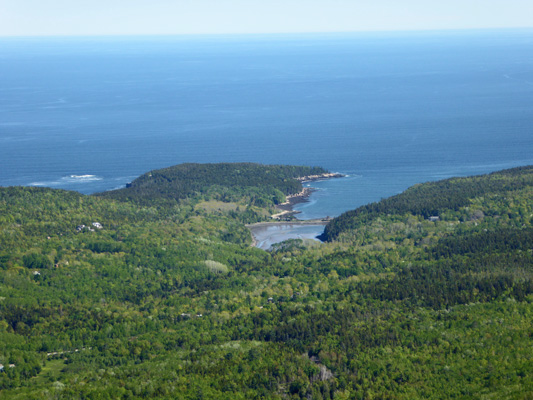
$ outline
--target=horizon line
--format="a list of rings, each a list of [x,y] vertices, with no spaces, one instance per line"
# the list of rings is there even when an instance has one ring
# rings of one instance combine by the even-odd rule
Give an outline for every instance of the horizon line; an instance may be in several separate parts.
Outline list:
[[[418,29],[411,29],[369,30],[326,31],[277,32],[254,32],[198,33],[126,33],[122,34],[118,33],[97,34],[99,33],[75,34],[39,34],[17,35],[4,35],[0,34],[0,39],[44,38],[125,38],[129,37],[133,38],[138,37],[218,37],[253,36],[257,37],[262,36],[290,36],[321,35],[366,34],[393,34],[440,33],[467,32],[509,31],[525,31],[529,30],[533,31],[533,27],[493,27],[477,28],[452,28]]]

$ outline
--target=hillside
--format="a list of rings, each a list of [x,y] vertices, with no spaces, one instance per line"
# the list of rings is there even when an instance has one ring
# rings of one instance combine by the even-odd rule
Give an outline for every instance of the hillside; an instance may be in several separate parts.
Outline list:
[[[417,185],[403,194],[345,214],[328,225],[328,243],[313,246],[294,239],[269,252],[249,247],[250,235],[243,223],[265,215],[278,198],[298,190],[291,180],[311,170],[300,167],[212,164],[180,166],[147,174],[123,190],[90,197],[59,190],[32,188],[0,188],[0,365],[0,397],[4,399],[148,398],[215,399],[369,399],[528,398],[533,396],[533,251],[533,168],[525,167],[477,177],[461,178]]]
[[[326,173],[324,169],[317,167],[270,165],[266,166],[261,164],[245,163],[196,164],[188,163],[148,172],[136,179],[124,189],[105,192],[98,195],[104,197],[140,203],[146,203],[165,200],[170,202],[199,195],[224,201],[232,201],[246,197],[251,205],[264,207],[269,205],[283,202],[285,196],[297,193],[302,190],[301,182],[295,178]]]
[[[475,199],[479,199],[486,195],[493,196],[503,196],[533,186],[533,166],[526,166],[492,173],[487,175],[462,178],[453,178],[439,181],[416,185],[402,193],[383,200],[379,202],[369,204],[347,212],[331,221],[326,228],[324,235],[324,240],[333,240],[337,238],[344,232],[352,230],[386,215],[403,215],[407,214],[426,218],[437,217],[441,220],[449,219],[455,220],[458,212],[468,206]]]

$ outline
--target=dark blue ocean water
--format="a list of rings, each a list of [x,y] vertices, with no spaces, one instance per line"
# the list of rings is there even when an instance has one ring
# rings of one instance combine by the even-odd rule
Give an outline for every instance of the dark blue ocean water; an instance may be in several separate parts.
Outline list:
[[[416,183],[459,175],[471,175],[533,163],[533,30],[498,30],[492,31],[305,35],[102,38],[0,38],[0,185],[30,185],[55,187],[90,193],[120,187],[146,171],[185,162],[250,161],[264,163],[317,165],[350,175],[346,178],[314,184],[319,188],[309,203],[299,205],[302,219],[333,215],[399,192]]]

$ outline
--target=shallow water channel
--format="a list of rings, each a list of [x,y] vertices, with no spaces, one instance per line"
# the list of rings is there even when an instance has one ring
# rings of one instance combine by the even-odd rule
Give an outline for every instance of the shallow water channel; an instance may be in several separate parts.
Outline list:
[[[300,224],[282,223],[277,223],[275,224],[265,224],[249,227],[256,241],[256,247],[266,250],[270,249],[272,245],[289,239],[311,239],[319,241],[316,237],[323,233],[325,225],[323,224],[308,224],[304,225]]]

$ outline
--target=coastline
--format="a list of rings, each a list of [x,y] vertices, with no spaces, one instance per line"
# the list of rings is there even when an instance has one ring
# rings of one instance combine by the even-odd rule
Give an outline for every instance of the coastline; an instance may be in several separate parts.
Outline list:
[[[325,173],[318,175],[310,175],[297,178],[295,179],[303,183],[309,182],[318,181],[334,178],[341,178],[346,176],[340,173],[335,173],[327,172],[329,173]]]
[[[256,228],[272,226],[290,226],[319,225],[327,225],[332,218],[322,218],[324,219],[302,220],[281,221],[263,222],[259,222],[251,224],[244,225],[248,228]]]
[[[280,211],[275,214],[271,215],[271,220],[252,224],[247,224],[246,227],[250,230],[252,238],[251,247],[258,247],[260,243],[256,235],[263,230],[274,227],[297,226],[305,227],[306,226],[325,226],[332,219],[328,217],[310,220],[299,220],[295,217],[300,211],[295,211],[293,207],[297,204],[309,201],[310,195],[318,189],[311,187],[305,187],[298,193],[286,196],[286,202],[276,205],[276,209]],[[335,178],[345,177],[345,175],[338,173],[326,173],[318,175],[313,175],[295,178],[302,183],[306,183]]]
[[[247,226],[252,235],[252,246],[264,250],[268,250],[277,243],[292,239],[313,240],[319,242],[318,238],[323,232],[327,222],[323,221],[314,222],[316,221],[303,222],[300,221],[296,222],[280,222],[257,224]]]
[[[316,188],[303,188],[302,191],[296,194],[286,196],[287,200],[283,203],[277,204],[276,208],[281,212],[271,215],[271,218],[277,220],[281,220],[283,217],[286,221],[296,217],[294,216],[300,212],[293,210],[294,205],[301,203],[307,202],[312,192],[316,191]]]
[[[276,208],[281,212],[271,215],[272,219],[280,221],[282,220],[287,222],[296,219],[296,215],[301,212],[293,210],[294,205],[307,202],[311,194],[318,189],[311,187],[306,187],[296,194],[286,196],[286,202],[276,205]],[[338,173],[326,173],[318,175],[312,175],[295,178],[302,183],[315,182],[335,178],[345,177],[345,175]]]

